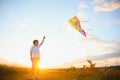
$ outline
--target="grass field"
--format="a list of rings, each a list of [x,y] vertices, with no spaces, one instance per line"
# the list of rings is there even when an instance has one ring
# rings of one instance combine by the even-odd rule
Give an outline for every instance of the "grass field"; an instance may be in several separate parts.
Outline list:
[[[81,70],[77,70],[63,69],[42,69],[44,70],[40,70],[40,80],[120,80],[120,70],[101,70],[89,71],[87,72],[80,69]],[[31,75],[31,69],[29,68],[13,67],[2,65],[0,65],[0,80],[29,80],[29,78]],[[35,78],[34,80],[36,80]]]

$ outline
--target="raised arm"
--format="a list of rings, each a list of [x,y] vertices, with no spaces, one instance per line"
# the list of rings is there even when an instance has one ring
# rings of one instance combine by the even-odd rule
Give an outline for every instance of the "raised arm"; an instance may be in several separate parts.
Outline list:
[[[40,46],[44,43],[45,37],[45,35],[42,40],[42,41],[39,46]]]

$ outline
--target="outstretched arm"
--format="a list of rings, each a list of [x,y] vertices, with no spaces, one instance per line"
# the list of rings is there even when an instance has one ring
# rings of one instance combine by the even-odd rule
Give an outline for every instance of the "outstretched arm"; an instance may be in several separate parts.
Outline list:
[[[45,37],[45,35],[42,40],[42,41],[39,46],[40,46],[44,43]]]

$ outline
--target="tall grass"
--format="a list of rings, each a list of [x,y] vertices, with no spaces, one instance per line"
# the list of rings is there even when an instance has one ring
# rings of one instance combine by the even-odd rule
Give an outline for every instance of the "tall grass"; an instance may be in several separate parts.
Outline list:
[[[40,74],[41,78],[40,80],[120,80],[120,70],[102,70],[98,69],[94,71],[88,71],[88,72],[81,69],[73,69],[75,70],[71,69],[73,70],[69,69],[47,69],[43,70],[40,70]],[[13,67],[4,65],[0,65],[0,80],[28,80],[31,75],[31,69],[29,68]]]
[[[29,70],[27,68],[23,68],[11,66],[4,65],[0,65],[0,80],[18,80],[16,78],[20,76],[22,72],[24,75],[24,73],[28,73]]]

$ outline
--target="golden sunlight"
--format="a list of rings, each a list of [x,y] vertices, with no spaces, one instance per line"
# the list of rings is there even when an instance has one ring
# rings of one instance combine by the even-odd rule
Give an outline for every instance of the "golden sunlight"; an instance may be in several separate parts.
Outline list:
[[[47,57],[42,56],[40,61],[39,66],[41,68],[50,68],[54,66],[55,65],[57,64],[49,58]]]

